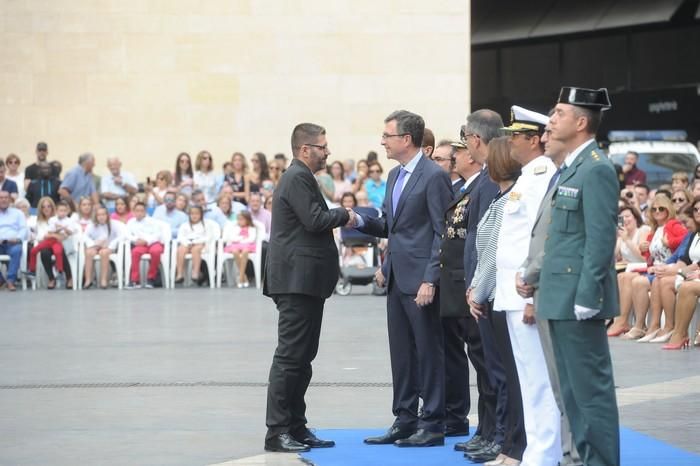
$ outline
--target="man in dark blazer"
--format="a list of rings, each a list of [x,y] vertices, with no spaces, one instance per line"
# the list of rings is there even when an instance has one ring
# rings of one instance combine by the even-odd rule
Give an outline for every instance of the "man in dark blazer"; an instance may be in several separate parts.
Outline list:
[[[446,172],[422,154],[421,148],[424,126],[423,117],[401,109],[386,117],[382,142],[388,157],[401,163],[389,173],[382,218],[357,217],[353,221],[361,231],[376,236],[389,238],[386,260],[376,279],[381,286],[386,279],[388,285],[387,315],[393,386],[393,412],[396,421],[384,435],[365,439],[366,444],[394,444],[401,447],[420,447],[444,444],[444,365],[443,338],[436,292],[439,279],[439,247],[444,225],[444,213],[452,197],[450,178]],[[417,416],[419,393],[423,399],[423,417]]]
[[[445,388],[446,392],[445,409],[445,430],[446,436],[468,435],[469,429],[468,415],[471,403],[470,396],[468,359],[471,360],[477,375],[477,386],[479,394],[478,407],[479,424],[474,434],[480,438],[492,439],[495,429],[495,419],[496,399],[495,392],[489,381],[477,322],[469,313],[465,299],[466,287],[464,279],[464,248],[467,229],[467,209],[483,164],[474,161],[464,143],[452,143],[454,154],[452,158],[455,172],[459,174],[463,187],[456,192],[456,197],[449,205],[445,215],[445,227],[440,250],[440,310],[444,335],[445,359]],[[468,349],[465,353],[465,342]]]
[[[35,208],[38,207],[39,200],[44,197],[49,197],[57,203],[60,199],[58,192],[60,185],[60,181],[54,177],[53,178],[51,165],[47,162],[38,162],[38,178],[31,180],[27,187],[25,197],[29,202],[31,207]]]
[[[460,139],[467,147],[473,159],[485,165],[476,181],[467,211],[467,229],[464,252],[464,272],[466,285],[468,289],[475,273],[477,263],[476,240],[477,225],[500,190],[498,186],[490,179],[486,162],[488,155],[488,145],[491,140],[502,135],[503,122],[500,114],[488,109],[479,109],[468,115],[466,124],[461,129]],[[493,327],[487,311],[485,317],[477,320],[486,365],[490,383],[496,392],[496,425],[492,437],[475,436],[467,442],[456,444],[455,448],[464,451],[469,457],[483,462],[495,459],[502,452],[507,455],[513,446],[513,437],[505,435],[515,429],[507,429],[508,415],[506,411],[507,391],[505,370],[499,356]]]
[[[603,111],[611,106],[606,88],[597,90],[564,87],[550,120],[551,138],[563,142],[569,155],[564,160],[564,168],[552,193],[551,216],[544,245],[544,254],[540,276],[537,316],[548,320],[562,397],[576,446],[583,464],[593,466],[611,466],[620,464],[619,436],[619,421],[612,367],[605,322],[620,314],[614,255],[617,231],[617,213],[618,183],[615,169],[595,140]]]
[[[280,180],[273,196],[272,222],[264,281],[264,294],[273,298],[279,312],[278,343],[270,369],[267,405],[265,450],[280,452],[294,452],[307,451],[312,447],[332,447],[335,442],[318,439],[306,426],[304,396],[312,376],[311,363],[317,354],[325,299],[331,295],[339,277],[338,251],[331,230],[348,223],[349,213],[341,208],[329,210],[313,174],[325,166],[329,152],[324,128],[315,124],[305,123],[296,126],[292,134],[293,161]]]

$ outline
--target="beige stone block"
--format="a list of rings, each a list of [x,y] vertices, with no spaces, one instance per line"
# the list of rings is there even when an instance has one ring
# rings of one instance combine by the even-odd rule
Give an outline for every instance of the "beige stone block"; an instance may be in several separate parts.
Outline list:
[[[423,15],[429,15],[437,13],[442,14],[446,14],[465,15],[469,13],[470,2],[462,0],[431,0],[429,3],[422,0],[391,0],[391,8],[392,12],[400,14]]]
[[[4,72],[0,74],[0,100],[3,104],[12,105],[20,104],[23,105],[31,105],[33,101],[33,75],[29,73],[9,72]]]
[[[189,86],[189,95],[193,103],[203,103],[226,104],[233,105],[239,103],[239,80],[237,76],[228,74],[201,74],[190,77]]]
[[[250,0],[250,11],[253,16],[290,16],[297,15],[302,8],[304,0],[288,0],[284,1],[266,0]]]
[[[208,0],[204,1],[198,0],[151,0],[143,3],[148,3],[150,11],[157,14],[176,15],[202,14],[209,15],[249,15],[251,12],[251,0]]]
[[[125,71],[129,73],[135,73],[144,74],[153,73],[159,75],[175,73],[176,67],[176,42],[174,37],[168,35],[152,34],[130,34],[124,36]]]
[[[138,13],[118,13],[103,16],[100,20],[102,30],[107,31],[125,34],[156,34],[161,33],[162,29],[163,17],[159,15],[144,14]]]
[[[96,69],[97,73],[88,74],[86,77],[87,93],[87,103],[96,106],[104,105],[129,104],[134,95],[136,82],[126,75],[120,74],[105,74]]]
[[[34,74],[34,105],[59,106],[69,106],[82,105],[86,103],[86,79],[84,73],[67,73],[52,72],[50,73]]]
[[[263,57],[263,53],[259,54],[249,47],[250,40],[243,35],[235,34],[211,34],[203,35],[197,34],[195,35],[180,35],[176,37],[175,44],[172,50],[175,55],[175,63],[177,70],[185,72],[202,72],[206,73],[217,72],[243,72],[251,61]]]
[[[32,13],[20,12],[7,12],[4,16],[4,30],[9,33],[32,33],[34,20]]]
[[[45,113],[48,124],[46,136],[47,140],[56,141],[61,141],[62,145],[66,141],[73,141],[78,144],[88,146],[92,141],[90,130],[94,125],[94,121],[96,117],[92,108],[86,105],[77,103],[70,105],[62,104],[49,106],[45,107]],[[75,154],[76,159],[79,154]]]
[[[46,56],[45,39],[43,35],[37,34],[36,35],[21,33],[5,33],[0,36],[0,41],[8,46],[2,48],[0,55],[0,71],[19,72],[19,71],[28,73],[39,72],[44,72],[46,69]]]
[[[120,34],[104,33],[62,33],[46,35],[46,59],[48,71],[55,72],[119,72],[123,70],[125,61],[123,39]]]
[[[189,94],[189,74],[168,74],[140,73],[138,74],[129,74],[128,77],[133,83],[133,90],[130,96],[130,103],[136,108],[145,108],[165,106],[189,105],[191,102]]]

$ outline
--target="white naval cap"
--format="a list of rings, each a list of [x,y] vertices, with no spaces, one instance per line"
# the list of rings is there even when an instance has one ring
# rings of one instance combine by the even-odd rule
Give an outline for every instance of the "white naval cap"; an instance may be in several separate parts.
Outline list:
[[[549,117],[545,115],[515,105],[511,107],[511,122],[510,126],[501,129],[512,132],[517,132],[532,131],[540,133],[542,132],[549,121]]]

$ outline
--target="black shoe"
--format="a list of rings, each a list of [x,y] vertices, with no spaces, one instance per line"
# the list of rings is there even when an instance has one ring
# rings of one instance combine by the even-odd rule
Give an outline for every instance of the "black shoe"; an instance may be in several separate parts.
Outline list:
[[[297,441],[288,433],[282,433],[265,440],[264,449],[267,451],[289,453],[297,453],[310,451],[310,447]]]
[[[329,448],[335,446],[335,442],[331,440],[322,440],[315,436],[316,435],[306,428],[291,437],[298,442],[306,445],[312,448]]]
[[[448,425],[445,426],[445,437],[450,437],[469,436],[469,427],[467,423],[458,424]]]
[[[444,445],[445,436],[443,432],[431,432],[424,429],[418,429],[414,434],[407,438],[397,440],[393,443],[398,447],[419,447],[442,446]]]
[[[480,450],[484,448],[489,442],[482,438],[480,435],[476,434],[471,439],[466,442],[456,443],[454,449],[458,451],[468,452],[472,452]]]
[[[411,436],[415,431],[415,429],[409,428],[402,428],[398,426],[392,426],[386,433],[380,436],[375,437],[371,437],[364,439],[364,443],[372,445],[392,444],[398,440],[405,439]]]
[[[502,445],[492,442],[483,449],[478,451],[465,453],[464,456],[474,462],[480,463],[494,460],[500,454],[502,450]]]

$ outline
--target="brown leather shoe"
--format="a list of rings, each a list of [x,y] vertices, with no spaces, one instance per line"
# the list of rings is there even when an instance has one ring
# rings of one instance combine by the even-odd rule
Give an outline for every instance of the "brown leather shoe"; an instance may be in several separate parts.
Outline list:
[[[8,291],[13,292],[17,291],[16,290],[16,287],[14,283],[9,281],[7,283],[7,287]]]

